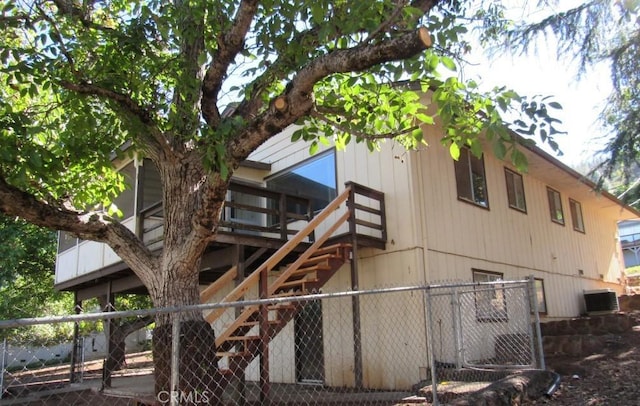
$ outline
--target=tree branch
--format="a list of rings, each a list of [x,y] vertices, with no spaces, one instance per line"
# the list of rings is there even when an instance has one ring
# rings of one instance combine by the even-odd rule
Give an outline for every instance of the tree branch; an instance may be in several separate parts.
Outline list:
[[[174,149],[178,150],[183,148],[185,140],[192,138],[198,130],[200,121],[201,85],[204,73],[199,60],[200,55],[205,50],[204,33],[204,12],[194,9],[200,6],[184,0],[175,0],[176,13],[180,16],[177,30],[180,41],[180,50],[178,58],[179,64],[179,69],[173,91],[173,108],[169,111],[168,119],[173,135],[172,140]]]
[[[94,22],[91,18],[91,12],[93,4],[93,1],[88,2],[88,7],[84,8],[79,7],[69,0],[51,0],[56,6],[60,15],[64,15],[72,18],[76,20],[85,27],[101,31],[110,32],[115,32],[115,30],[111,28]]]
[[[218,40],[218,48],[213,56],[213,60],[206,73],[202,86],[202,113],[205,120],[211,127],[216,127],[220,120],[220,115],[217,105],[218,97],[224,78],[229,66],[244,46],[244,40],[257,10],[258,0],[242,0],[240,4],[232,26],[228,33]]]
[[[166,139],[149,111],[141,106],[127,95],[86,82],[80,83],[75,83],[67,81],[62,81],[61,86],[68,90],[74,91],[79,94],[103,98],[114,102],[132,116],[138,119],[149,131],[150,136],[144,134],[145,140],[149,141],[147,146],[153,150],[152,152],[160,153],[160,151],[168,151]]]
[[[137,236],[121,223],[114,221],[104,213],[98,212],[79,212],[38,200],[34,196],[7,183],[4,178],[0,175],[0,212],[10,216],[18,216],[33,224],[51,229],[69,232],[83,239],[107,243],[126,263],[128,259],[134,258],[138,266],[131,269],[156,269],[158,265],[158,260]],[[145,275],[141,272],[138,276],[145,282]]]
[[[60,46],[61,52],[64,56],[74,77],[79,78],[79,73],[75,65],[74,58],[68,50],[63,40],[62,36],[58,27],[55,21],[50,17],[46,13],[39,4],[35,4],[41,14],[43,19],[51,25],[52,29],[50,32],[52,33],[51,37],[55,39]]]
[[[246,87],[252,90],[251,96],[240,104],[236,110],[239,115],[245,119],[250,119],[255,116],[262,107],[264,103],[262,95],[268,88],[269,84],[286,77],[287,73],[296,68],[290,62],[290,58],[287,58],[283,55],[279,55],[277,59],[257,78],[251,84]],[[298,33],[292,40],[293,43],[301,44],[310,47],[319,45],[318,34],[320,27],[316,26],[312,28]]]
[[[405,0],[398,0],[396,6],[394,10],[387,20],[384,21],[377,29],[370,33],[367,37],[363,42],[363,44],[369,43],[374,39],[381,33],[386,31],[395,21],[397,21],[398,17],[402,11],[403,7],[407,5]]]
[[[381,63],[409,58],[423,51],[432,45],[430,36],[426,28],[422,27],[413,31],[391,39],[384,40],[378,43],[361,45],[350,49],[338,50],[317,58],[301,69],[278,99],[284,98],[285,109],[270,108],[250,123],[239,136],[229,141],[228,147],[228,155],[233,166],[245,159],[251,152],[265,141],[302,117],[309,114],[313,108],[313,87],[320,80],[335,73],[340,73],[360,71]]]

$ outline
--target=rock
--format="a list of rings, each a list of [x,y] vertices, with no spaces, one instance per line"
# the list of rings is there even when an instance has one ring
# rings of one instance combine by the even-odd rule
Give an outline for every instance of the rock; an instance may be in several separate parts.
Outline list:
[[[545,395],[557,379],[558,375],[550,371],[542,370],[531,370],[508,376],[493,383],[484,388],[465,397],[454,400],[451,404],[457,406],[487,406],[518,405],[527,400],[535,400]]]

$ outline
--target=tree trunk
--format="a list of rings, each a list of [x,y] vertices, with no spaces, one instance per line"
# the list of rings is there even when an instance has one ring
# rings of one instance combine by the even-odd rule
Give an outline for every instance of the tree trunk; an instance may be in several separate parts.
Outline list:
[[[215,189],[198,159],[192,156],[158,168],[163,182],[164,218],[165,222],[163,249],[159,260],[159,268],[147,277],[147,286],[155,308],[192,306],[200,303],[199,282],[199,271],[202,256],[215,229],[226,191],[226,184],[220,182]],[[155,389],[159,401],[167,400],[168,396],[178,397],[179,404],[222,404],[221,396],[224,386],[218,366],[214,330],[204,319],[201,311],[180,311],[157,315],[153,337],[153,352],[155,367]],[[179,379],[176,387],[171,388],[173,329],[174,322],[179,325],[179,369]]]
[[[111,342],[110,354],[107,358],[106,366],[108,373],[120,370],[126,366],[126,338],[132,333],[147,326],[153,322],[153,318],[148,317],[138,319],[125,321],[120,324],[115,324],[111,333],[111,338],[107,337]]]
[[[159,315],[156,319],[156,327],[153,333],[153,355],[155,367],[155,390],[159,401],[167,400],[169,396],[178,397],[180,404],[222,404],[222,394],[224,387],[218,365],[218,360],[216,356],[215,333],[213,329],[203,318],[202,312],[185,311]],[[199,303],[198,279],[196,273],[195,277],[189,274],[179,277],[175,274],[161,292],[151,292],[155,306],[181,307]],[[178,368],[179,374],[178,387],[171,387],[172,368],[173,324],[178,322],[179,327]]]

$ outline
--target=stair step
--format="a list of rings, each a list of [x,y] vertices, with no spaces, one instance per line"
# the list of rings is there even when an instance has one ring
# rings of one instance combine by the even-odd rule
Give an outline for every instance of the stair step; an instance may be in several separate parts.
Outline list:
[[[320,271],[328,271],[332,269],[328,264],[317,264],[310,266],[306,267],[302,267],[294,271],[291,275],[294,276],[304,275]]]
[[[315,279],[301,279],[289,280],[281,284],[278,289],[294,287],[304,287],[306,284],[318,282],[318,279],[313,278]]]
[[[276,305],[271,305],[267,306],[268,311],[277,311],[281,310],[284,311],[288,311],[295,310],[296,306],[292,304],[274,304]]]
[[[303,265],[311,265],[316,264],[321,262],[325,262],[331,259],[336,258],[340,258],[340,256],[335,253],[327,253],[325,254],[312,256],[305,261],[304,261]]]
[[[259,326],[259,321],[254,321],[250,322],[247,322],[240,324],[236,326],[236,330],[241,328],[244,327],[250,327],[252,328],[256,326]],[[269,320],[270,325],[271,324],[275,324],[279,322],[276,320]],[[225,326],[224,329],[232,328],[230,327],[233,325],[227,325],[229,326]]]
[[[335,244],[334,244],[318,248],[311,258],[313,258],[317,256],[329,253],[335,253],[333,254],[338,255],[340,254],[340,250],[343,249],[351,247],[351,244],[339,243]]]
[[[297,290],[295,291],[288,291],[276,293],[271,295],[270,297],[272,298],[291,297],[309,295],[310,293],[309,291],[305,290]]]
[[[261,338],[258,336],[231,336],[224,339],[227,341],[247,341],[258,340]]]
[[[228,358],[236,357],[240,357],[251,356],[250,352],[245,351],[239,352],[233,352],[230,351],[226,352],[216,352],[216,356],[221,358],[224,357],[230,357]]]

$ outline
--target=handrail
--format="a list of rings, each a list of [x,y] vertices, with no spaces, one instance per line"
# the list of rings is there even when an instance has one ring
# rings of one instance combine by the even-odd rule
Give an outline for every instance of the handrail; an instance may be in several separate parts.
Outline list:
[[[351,192],[351,187],[347,186],[344,191],[331,202],[301,230],[291,239],[289,240],[259,267],[247,277],[232,291],[223,298],[219,303],[226,303],[236,301],[246,294],[252,285],[257,283],[261,273],[270,271],[305,238],[316,229],[318,225],[328,218],[330,214],[336,210],[341,204],[345,203]],[[216,309],[209,314],[206,319],[209,323],[213,322],[224,313],[226,309]],[[319,239],[315,244],[320,241]]]
[[[347,211],[316,241],[303,253],[299,256],[297,260],[293,263],[273,282],[268,290],[268,296],[272,295],[278,289],[280,284],[286,281],[306,260],[310,258],[317,249],[320,248],[337,229],[350,218],[350,213]]]
[[[232,266],[228,271],[215,281],[204,289],[200,294],[200,299],[201,303],[205,303],[209,301],[220,289],[237,276],[237,266]]]

